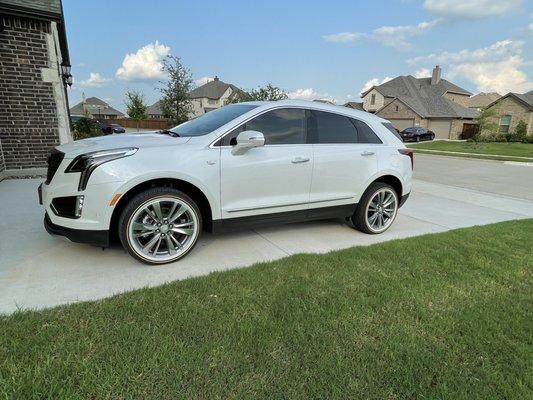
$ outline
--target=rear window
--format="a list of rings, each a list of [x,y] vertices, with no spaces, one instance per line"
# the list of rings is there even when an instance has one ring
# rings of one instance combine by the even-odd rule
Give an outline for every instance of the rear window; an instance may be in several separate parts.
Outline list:
[[[390,131],[401,141],[403,141],[403,140],[392,124],[393,123],[387,122],[389,123],[383,123],[383,127],[384,126]]]

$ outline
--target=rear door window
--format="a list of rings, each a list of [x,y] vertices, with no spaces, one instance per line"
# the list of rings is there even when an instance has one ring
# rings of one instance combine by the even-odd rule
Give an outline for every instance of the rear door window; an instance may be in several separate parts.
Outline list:
[[[347,143],[357,143],[357,132],[356,128],[349,118],[342,115],[326,112],[313,110],[310,113],[308,121],[308,130],[310,139],[312,143],[324,144]]]

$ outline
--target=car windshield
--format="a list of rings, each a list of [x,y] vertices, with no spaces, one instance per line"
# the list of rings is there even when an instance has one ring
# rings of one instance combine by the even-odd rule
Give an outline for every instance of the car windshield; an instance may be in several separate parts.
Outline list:
[[[242,104],[233,104],[209,112],[195,119],[186,122],[171,129],[171,131],[176,133],[180,136],[201,136],[210,133],[234,119],[251,110],[257,107],[256,105]]]

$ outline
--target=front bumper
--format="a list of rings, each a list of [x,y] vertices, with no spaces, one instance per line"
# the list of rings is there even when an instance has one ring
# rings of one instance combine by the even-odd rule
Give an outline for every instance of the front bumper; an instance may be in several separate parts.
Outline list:
[[[109,247],[109,230],[86,230],[69,228],[57,225],[53,223],[47,213],[45,213],[44,222],[45,228],[49,234],[62,236],[66,237],[73,242],[90,244],[101,247]]]

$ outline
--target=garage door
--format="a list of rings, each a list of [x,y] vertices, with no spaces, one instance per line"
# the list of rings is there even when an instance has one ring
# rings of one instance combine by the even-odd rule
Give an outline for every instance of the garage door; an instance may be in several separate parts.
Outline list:
[[[414,119],[390,119],[390,121],[396,129],[398,129],[400,132],[409,127],[413,127],[414,125]]]
[[[444,120],[432,119],[429,121],[429,125],[428,129],[434,132],[437,139],[448,139],[450,138],[451,124],[451,120]]]

